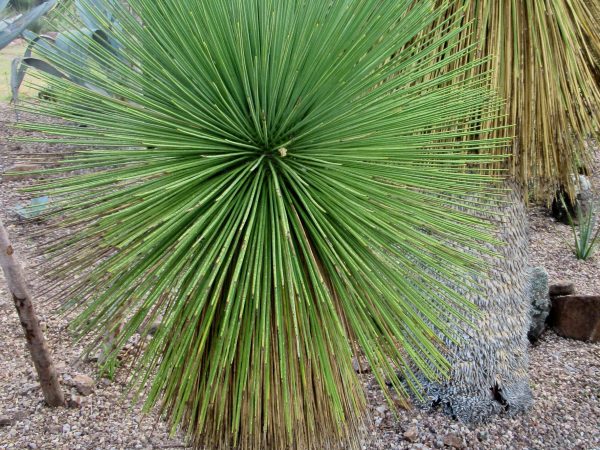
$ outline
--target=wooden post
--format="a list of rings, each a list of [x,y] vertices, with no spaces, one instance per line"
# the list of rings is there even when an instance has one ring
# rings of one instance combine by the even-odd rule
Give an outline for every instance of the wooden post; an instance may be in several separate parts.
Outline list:
[[[55,368],[32,303],[31,297],[27,289],[22,268],[14,256],[14,251],[7,232],[0,218],[0,264],[4,273],[9,292],[13,299],[20,321],[25,333],[28,347],[38,375],[43,394],[47,404],[52,407],[65,406],[64,396],[59,383],[57,373]]]

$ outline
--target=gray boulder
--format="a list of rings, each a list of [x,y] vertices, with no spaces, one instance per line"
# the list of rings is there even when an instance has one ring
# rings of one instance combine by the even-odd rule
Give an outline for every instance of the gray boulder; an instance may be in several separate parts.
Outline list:
[[[531,276],[529,288],[529,296],[531,307],[530,311],[531,323],[528,333],[528,337],[531,343],[535,343],[539,338],[545,329],[546,325],[546,321],[550,313],[551,303],[549,293],[548,272],[542,267],[534,267],[531,272]]]

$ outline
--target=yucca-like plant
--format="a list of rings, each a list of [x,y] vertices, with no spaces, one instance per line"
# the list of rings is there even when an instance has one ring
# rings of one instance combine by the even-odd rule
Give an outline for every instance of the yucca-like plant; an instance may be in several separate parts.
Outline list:
[[[82,3],[101,21],[107,16],[96,7],[108,8],[120,27],[103,26],[121,47],[118,57],[98,41],[81,46],[93,55],[82,65],[58,49],[40,51],[47,62],[69,77],[33,72],[57,97],[51,101],[21,107],[62,120],[22,125],[55,136],[53,141],[81,147],[47,174],[57,174],[32,190],[52,196],[48,221],[71,231],[71,236],[44,245],[50,273],[67,279],[69,305],[83,309],[73,328],[81,334],[116,335],[111,360],[136,332],[146,337],[156,320],[161,324],[138,358],[138,386],[150,382],[147,407],[157,404],[173,425],[187,430],[197,448],[316,449],[356,446],[366,398],[352,364],[353,355],[364,355],[389,398],[395,392],[406,399],[405,387],[420,392],[417,371],[439,381],[449,372],[440,335],[457,341],[473,313],[472,304],[448,286],[463,286],[485,268],[478,255],[488,253],[486,243],[494,242],[492,225],[485,219],[491,199],[501,197],[488,166],[501,158],[486,154],[508,143],[502,139],[477,139],[497,119],[498,101],[490,94],[488,74],[467,77],[481,62],[470,57],[472,49],[456,50],[453,38],[467,31],[460,16],[449,17],[424,40],[414,39],[444,12],[427,1],[334,0],[324,2],[292,0],[129,0],[126,5],[97,0]],[[424,81],[428,74],[464,59],[472,60],[437,78]],[[101,65],[110,64],[115,78],[106,77]]]
[[[433,27],[438,26],[451,15],[462,10],[464,22],[475,21],[477,31],[456,36],[462,41],[457,50],[476,45],[477,50],[464,59],[443,67],[441,71],[446,73],[473,59],[492,56],[486,64],[475,67],[470,77],[482,72],[493,71],[493,87],[506,99],[506,114],[492,123],[497,129],[494,136],[515,136],[512,154],[511,173],[538,200],[551,201],[561,187],[573,195],[577,178],[573,176],[583,167],[590,167],[590,155],[584,144],[587,137],[600,133],[600,115],[597,108],[600,103],[600,65],[594,61],[594,54],[600,55],[600,16],[592,13],[594,9],[599,10],[597,0],[454,0],[444,16],[439,17]],[[444,4],[446,0],[437,0],[438,5]]]

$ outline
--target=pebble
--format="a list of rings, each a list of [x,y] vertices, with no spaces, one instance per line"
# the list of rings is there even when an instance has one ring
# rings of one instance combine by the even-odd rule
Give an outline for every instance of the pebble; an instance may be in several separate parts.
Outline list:
[[[95,382],[92,378],[87,375],[83,374],[77,374],[73,377],[72,382],[79,393],[84,396],[89,396],[93,391],[95,386]]]
[[[377,406],[376,410],[378,413],[383,415],[384,414],[388,411],[388,407],[384,405],[382,405],[378,407]]]
[[[463,440],[462,439],[458,434],[454,433],[450,433],[450,434],[445,435],[443,439],[443,443],[444,445],[458,449],[460,449],[464,448]]]
[[[416,427],[412,427],[402,434],[407,441],[411,442],[415,442],[418,440],[419,434],[418,430]]]
[[[14,419],[10,417],[6,416],[0,416],[0,427],[3,427],[12,425],[14,423]]]
[[[28,395],[32,392],[39,388],[39,385],[35,384],[27,383],[23,385],[19,391],[19,395],[24,396]]]

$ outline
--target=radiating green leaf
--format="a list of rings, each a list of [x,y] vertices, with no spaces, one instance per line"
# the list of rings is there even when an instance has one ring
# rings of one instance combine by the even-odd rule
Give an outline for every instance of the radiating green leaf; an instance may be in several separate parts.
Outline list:
[[[366,404],[362,385],[352,367],[352,355],[363,353],[387,395],[407,396],[395,373],[401,372],[409,387],[419,390],[414,368],[432,377],[449,372],[439,335],[458,339],[472,305],[451,289],[485,269],[472,252],[485,251],[494,231],[485,218],[491,198],[500,197],[490,165],[498,162],[508,139],[477,139],[480,134],[495,131],[481,125],[496,121],[500,103],[490,91],[488,74],[465,77],[483,62],[474,60],[436,78],[426,76],[469,56],[473,50],[454,51],[454,37],[470,28],[456,15],[420,43],[415,40],[444,11],[433,9],[430,1],[333,0],[326,2],[284,0],[130,0],[123,6],[109,0],[80,3],[102,23],[98,7],[106,8],[121,26],[102,28],[121,45],[118,56],[91,38],[82,46],[92,64],[79,64],[58,48],[40,55],[69,78],[64,79],[37,71],[38,83],[46,83],[57,98],[22,108],[63,120],[22,125],[55,137],[49,140],[80,148],[46,173],[52,176],[32,189],[55,198],[47,219],[72,234],[44,246],[51,274],[71,280],[62,295],[82,311],[73,329],[101,339],[107,331],[117,336],[108,365],[133,334],[147,335],[154,322],[162,324],[139,355],[135,382],[150,384],[147,407],[157,404],[173,425],[187,431],[198,449],[318,449],[356,446]],[[101,64],[110,64],[114,76],[107,77]]]

